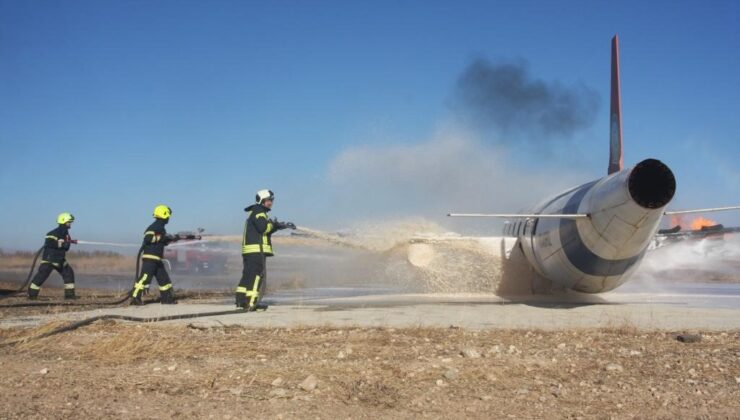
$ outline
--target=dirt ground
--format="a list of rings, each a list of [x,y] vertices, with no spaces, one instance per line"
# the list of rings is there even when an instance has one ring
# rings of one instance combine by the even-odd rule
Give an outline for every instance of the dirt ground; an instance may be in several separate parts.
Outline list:
[[[0,348],[0,393],[3,397],[0,418],[299,418],[636,418],[739,418],[740,410],[740,331],[705,334],[699,343],[683,343],[667,332],[642,332],[629,328],[551,332],[516,330],[473,331],[454,328],[371,329],[345,328],[247,329],[240,327],[205,328],[193,326],[142,325],[102,322],[69,333]],[[0,342],[36,334],[50,327],[35,330],[15,329],[0,330]]]
[[[127,305],[127,302],[117,303],[127,296],[127,292],[115,292],[108,290],[78,288],[76,292],[78,299],[71,301],[64,300],[62,287],[44,287],[44,294],[34,301],[28,301],[25,292],[11,295],[0,295],[0,318],[8,317],[53,314]],[[231,293],[203,290],[178,291],[177,297],[184,302],[200,302],[205,303],[222,301],[226,297],[232,297]],[[19,285],[0,280],[0,290],[15,290]],[[144,298],[145,303],[155,303],[159,297],[157,291]]]

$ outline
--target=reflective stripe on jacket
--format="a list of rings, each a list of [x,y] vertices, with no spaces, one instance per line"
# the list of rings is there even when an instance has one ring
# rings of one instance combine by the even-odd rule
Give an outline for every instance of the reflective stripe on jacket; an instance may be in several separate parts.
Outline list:
[[[255,204],[245,209],[248,213],[247,219],[244,226],[242,246],[242,254],[260,253],[269,256],[273,256],[273,251],[271,243],[271,235],[275,230],[267,215],[270,210],[259,204]]]
[[[70,247],[70,238],[68,232],[68,228],[64,225],[59,225],[58,227],[46,234],[45,239],[42,260],[45,261],[56,264],[62,264],[65,260],[66,253]]]
[[[162,219],[157,219],[145,230],[142,246],[142,258],[158,260],[162,259],[164,254],[164,249],[168,242],[166,228],[165,230],[166,221]]]

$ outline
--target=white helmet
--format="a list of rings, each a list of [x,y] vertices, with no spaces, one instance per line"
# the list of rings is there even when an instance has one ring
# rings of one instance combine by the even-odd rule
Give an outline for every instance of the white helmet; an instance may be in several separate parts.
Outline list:
[[[262,189],[257,192],[256,195],[255,199],[258,204],[262,204],[265,200],[274,200],[274,194],[271,190],[267,189]]]

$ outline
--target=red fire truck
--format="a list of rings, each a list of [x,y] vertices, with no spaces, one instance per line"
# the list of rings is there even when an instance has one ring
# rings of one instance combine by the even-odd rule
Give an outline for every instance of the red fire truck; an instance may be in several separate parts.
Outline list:
[[[226,272],[227,266],[227,252],[219,247],[215,242],[195,240],[193,241],[182,241],[166,248],[164,256],[165,260],[169,263],[170,269],[174,272],[193,274],[222,274]],[[181,232],[177,235],[184,236],[192,235],[192,232]]]

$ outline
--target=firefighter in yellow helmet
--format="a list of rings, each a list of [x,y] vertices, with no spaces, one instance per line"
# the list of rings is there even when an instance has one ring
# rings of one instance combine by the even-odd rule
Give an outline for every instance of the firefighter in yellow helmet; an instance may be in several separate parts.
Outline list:
[[[73,215],[67,212],[58,215],[57,221],[58,226],[54,229],[46,234],[41,264],[28,289],[28,295],[29,299],[33,300],[37,298],[42,285],[47,279],[53,270],[61,274],[64,284],[64,295],[65,299],[75,299],[75,285],[74,272],[66,259],[66,253],[70,248],[71,244],[77,244],[76,240],[71,239],[69,231],[75,219]]]
[[[241,279],[236,290],[236,306],[249,311],[267,308],[263,305],[259,305],[265,287],[266,273],[266,257],[273,256],[271,237],[274,232],[288,228],[294,229],[297,227],[292,223],[285,223],[269,219],[267,213],[271,211],[275,196],[271,190],[266,189],[256,192],[256,203],[246,208],[247,218],[244,226],[242,247],[243,265],[243,271]]]
[[[140,275],[134,286],[131,296],[130,305],[141,305],[143,291],[148,288],[152,278],[156,278],[159,285],[161,304],[176,304],[171,281],[162,261],[165,247],[170,243],[177,241],[179,237],[167,234],[165,227],[171,217],[172,211],[167,205],[157,205],[153,213],[155,220],[145,231],[141,252],[142,264]]]

